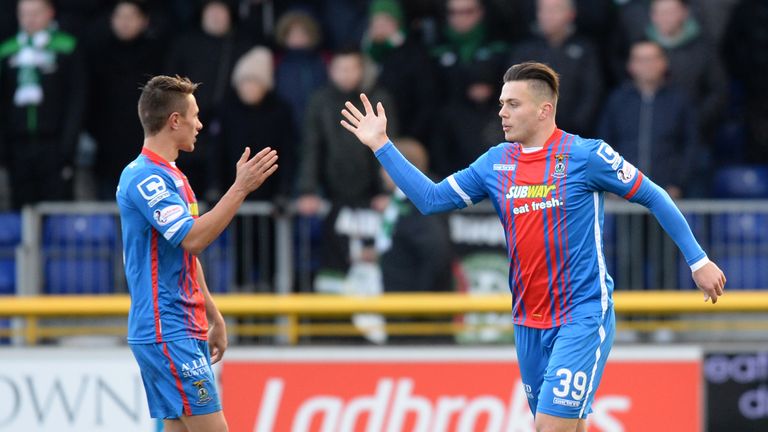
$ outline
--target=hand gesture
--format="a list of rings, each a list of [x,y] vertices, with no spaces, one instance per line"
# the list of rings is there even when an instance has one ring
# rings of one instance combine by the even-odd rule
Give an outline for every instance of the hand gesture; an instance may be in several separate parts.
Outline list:
[[[719,296],[723,295],[726,279],[724,274],[715,263],[710,261],[702,267],[694,272],[693,273],[693,278],[698,288],[704,292],[704,301],[711,299],[712,303],[716,303]]]
[[[278,166],[276,163],[278,157],[276,151],[272,150],[268,147],[263,149],[252,158],[249,159],[250,153],[250,147],[246,148],[236,165],[236,177],[234,186],[247,194],[255,190],[270,176],[277,170]]]
[[[386,131],[387,120],[384,108],[380,101],[377,105],[375,113],[372,106],[365,93],[361,93],[360,98],[364,106],[365,114],[361,113],[349,100],[345,104],[346,108],[341,111],[346,120],[341,120],[341,125],[356,136],[360,141],[374,151],[385,145],[389,140]]]

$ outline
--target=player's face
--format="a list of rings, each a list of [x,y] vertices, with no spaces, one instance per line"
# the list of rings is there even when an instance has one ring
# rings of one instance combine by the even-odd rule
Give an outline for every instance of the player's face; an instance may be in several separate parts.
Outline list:
[[[508,81],[503,86],[499,100],[501,108],[498,114],[501,118],[502,127],[506,141],[525,143],[534,135],[539,124],[538,120],[542,111],[542,103],[534,94],[527,81]]]
[[[187,112],[180,118],[179,125],[180,138],[179,149],[183,151],[190,152],[194,150],[195,146],[196,137],[203,126],[199,118],[199,109],[194,95],[187,95],[188,101],[188,105]]]
[[[20,27],[28,34],[33,34],[47,28],[50,23],[53,19],[54,13],[52,8],[43,1],[35,0],[25,0],[18,3],[17,12],[17,16]]]

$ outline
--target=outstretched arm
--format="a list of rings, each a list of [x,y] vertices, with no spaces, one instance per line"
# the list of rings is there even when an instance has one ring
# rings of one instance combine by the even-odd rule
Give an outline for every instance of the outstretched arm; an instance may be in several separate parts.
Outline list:
[[[364,106],[365,114],[358,110],[351,102],[347,101],[342,113],[346,120],[341,120],[341,125],[355,135],[359,140],[373,151],[380,162],[395,183],[417,207],[424,214],[428,214],[460,208],[471,205],[472,201],[467,192],[463,190],[459,183],[474,183],[474,172],[470,168],[449,177],[441,182],[436,184],[408,161],[391,142],[386,133],[387,117],[383,106],[379,101],[375,111],[365,94],[361,94],[360,98]]]
[[[710,261],[695,239],[685,218],[666,192],[648,178],[644,178],[640,187],[632,200],[645,206],[651,211],[665,230],[680,248],[692,270],[692,277],[698,288],[704,292],[705,301],[711,299],[712,303],[716,303],[719,296],[723,294],[726,279],[724,274],[714,262]]]
[[[588,176],[591,187],[597,191],[610,191],[630,201],[639,203],[649,209],[657,219],[662,227],[675,242],[682,252],[692,272],[692,276],[698,288],[704,292],[705,301],[711,299],[714,304],[723,292],[726,280],[723,273],[714,262],[710,261],[696,240],[685,218],[666,192],[624,159],[605,142],[594,141],[594,150],[589,154]]]

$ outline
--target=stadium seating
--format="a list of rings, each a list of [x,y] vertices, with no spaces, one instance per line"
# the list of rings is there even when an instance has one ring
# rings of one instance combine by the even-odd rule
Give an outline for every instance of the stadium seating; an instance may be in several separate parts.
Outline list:
[[[104,214],[94,215],[51,215],[44,218],[42,246],[44,277],[43,292],[50,294],[106,294],[114,292],[116,268],[121,262],[121,252],[118,243],[118,226],[115,216]]]
[[[19,213],[2,213],[0,216],[0,295],[7,294],[13,294],[16,290],[16,268],[15,253],[16,247],[21,243],[21,217]]]
[[[768,268],[768,215],[753,213],[730,213],[712,216],[712,241],[714,257],[728,278],[728,287],[732,289],[750,289],[763,286]]]
[[[20,213],[0,213],[0,295],[11,295],[15,294],[17,281],[16,276],[16,270],[15,249],[21,242],[22,225]],[[0,319],[0,328],[9,328],[11,319]],[[5,345],[10,342],[8,338],[0,338],[0,345]]]
[[[764,255],[754,255],[746,257],[734,255],[718,258],[717,263],[726,275],[727,281],[726,290],[747,290],[763,288],[768,277],[768,256]]]
[[[66,257],[49,257],[45,258],[44,271],[45,275],[44,292],[48,294],[58,295],[67,294],[108,294],[113,293],[115,277],[114,264],[110,258],[89,258],[78,257],[72,258]]]
[[[14,259],[10,258],[0,258],[0,295],[7,295],[14,294],[16,290],[16,263]]]
[[[45,218],[43,224],[43,247],[70,246],[115,246],[119,232],[116,217],[108,214],[97,214],[93,215],[51,215]]]
[[[717,198],[765,199],[768,198],[768,166],[762,165],[735,165],[717,170],[714,178],[713,189],[713,195]]]
[[[16,247],[21,241],[21,217],[19,213],[0,213],[0,247],[7,247],[5,246]]]

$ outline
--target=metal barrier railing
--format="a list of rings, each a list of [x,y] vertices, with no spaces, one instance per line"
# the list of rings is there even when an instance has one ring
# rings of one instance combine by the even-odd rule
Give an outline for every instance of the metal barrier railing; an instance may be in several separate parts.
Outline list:
[[[254,324],[233,324],[228,327],[233,336],[266,335],[279,337],[286,344],[297,344],[302,336],[335,335],[361,335],[361,330],[346,323],[323,323],[302,321],[309,318],[348,317],[362,312],[394,317],[444,316],[459,317],[469,313],[510,313],[511,296],[505,295],[472,295],[452,293],[436,294],[415,293],[411,294],[386,294],[374,297],[360,297],[308,294],[275,295],[265,294],[224,294],[216,296],[216,302],[221,312],[228,318],[284,316],[285,320],[276,323]],[[614,294],[615,310],[621,319],[618,326],[620,330],[654,331],[659,329],[678,330],[766,330],[768,321],[756,314],[768,313],[768,292],[746,291],[728,293],[715,305],[704,303],[699,292],[646,291],[642,292],[618,292]],[[24,323],[20,328],[2,330],[0,337],[22,335],[26,344],[35,345],[40,339],[85,334],[125,335],[125,325],[95,326],[67,326],[58,321],[54,327],[40,324],[47,318],[85,318],[127,316],[130,298],[125,295],[107,296],[74,296],[0,297],[0,317],[17,317]],[[388,324],[386,328],[390,334],[455,334],[470,327],[459,320],[438,323],[407,323]],[[746,321],[734,320],[730,314],[737,314]],[[706,313],[706,322],[697,318]],[[645,318],[638,321],[626,320],[629,318]],[[508,325],[503,325],[505,331],[512,331]],[[718,315],[728,317],[721,320]]]
[[[22,242],[16,251],[17,294],[24,296],[62,293],[57,284],[76,285],[83,293],[126,294],[117,209],[113,203],[79,203],[45,203],[23,210]],[[241,208],[236,219],[219,239],[201,256],[212,291],[219,293],[279,294],[312,293],[316,251],[316,220],[295,217],[289,210],[279,209],[270,203],[247,202]],[[665,290],[694,289],[688,269],[673,243],[643,207],[618,200],[607,199],[604,240],[608,269],[614,278],[618,299],[634,290],[660,289]],[[680,201],[680,206],[701,244],[726,272],[729,290],[768,288],[768,201]],[[492,207],[482,205],[449,214],[449,227],[459,263],[469,284],[467,292],[505,296],[508,291],[507,263],[504,234]],[[357,334],[359,329],[347,323],[305,323],[295,321],[300,314],[256,313],[262,319],[252,319],[245,313],[230,329],[237,335],[278,335],[278,342],[289,343],[304,335],[323,334]],[[510,327],[508,304],[500,304],[488,320],[482,315],[437,323],[387,323],[387,330],[397,333],[432,332],[451,334],[469,329],[473,326],[496,326],[507,332]],[[71,328],[71,334],[80,334],[90,323],[77,326],[56,318],[35,328],[35,322],[16,319],[10,329],[0,329],[0,335],[24,335],[27,340],[64,334]],[[655,320],[645,317],[620,323],[624,328],[642,331],[675,327],[682,330],[714,325],[719,328],[747,326],[762,328],[761,322],[711,322]],[[353,236],[370,235],[371,215],[360,212],[361,221],[346,220],[347,227],[368,227],[354,230]],[[89,327],[96,332],[124,335],[124,325]],[[651,314],[665,307],[663,303],[648,305],[647,313]],[[334,302],[355,301],[332,296]],[[460,313],[487,313],[469,309]],[[99,228],[90,233],[88,224]],[[264,316],[276,318],[264,323]],[[350,212],[348,216],[354,218],[358,212]]]
[[[23,210],[23,237],[17,252],[17,293],[27,295],[67,293],[59,286],[76,284],[82,293],[127,293],[123,274],[120,232],[116,206],[112,203],[79,203],[43,203]],[[221,237],[201,256],[211,288],[216,292],[277,293],[313,292],[312,280],[317,264],[310,262],[318,254],[313,244],[311,220],[295,217],[291,212],[279,213],[272,203],[248,202],[241,207],[237,217]],[[618,200],[606,199],[604,239],[607,266],[616,283],[616,290],[693,288],[689,271],[673,242],[643,207]],[[680,201],[679,205],[703,247],[726,271],[731,289],[768,288],[768,201]],[[452,239],[460,262],[480,253],[497,256],[502,263],[506,260],[504,234],[491,207],[482,205],[449,214],[449,223]],[[498,293],[506,290],[507,270],[503,266],[493,276]],[[361,225],[370,223],[371,214],[363,214]],[[469,291],[482,291],[486,289],[470,286]]]

